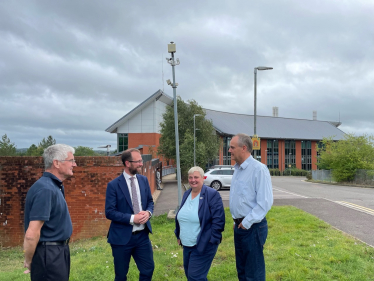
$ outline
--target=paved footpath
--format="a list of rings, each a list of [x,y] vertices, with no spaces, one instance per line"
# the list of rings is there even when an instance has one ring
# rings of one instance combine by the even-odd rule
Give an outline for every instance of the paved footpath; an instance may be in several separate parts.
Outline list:
[[[161,186],[164,190],[158,191],[156,190],[154,194],[157,192],[161,193],[157,196],[155,200],[155,196],[153,196],[155,201],[154,214],[156,216],[161,215],[167,213],[171,210],[175,210],[177,208],[178,202],[178,188],[177,183],[176,174],[169,174],[171,175],[163,176],[162,178],[162,182]],[[183,194],[183,188],[182,190],[182,196]]]
[[[374,223],[374,215],[367,214],[322,198],[309,198],[292,193],[288,193],[278,190],[274,190],[274,205],[277,206],[291,205],[303,210],[317,217],[338,229],[374,247],[374,233],[373,229]],[[177,208],[178,200],[178,190],[176,177],[175,173],[164,177],[162,185],[163,189],[161,192],[157,191],[153,195],[155,203],[154,214],[156,216],[167,213],[171,210],[175,210]],[[229,207],[229,190],[224,190],[220,192],[225,207]],[[182,187],[182,196],[184,191]]]

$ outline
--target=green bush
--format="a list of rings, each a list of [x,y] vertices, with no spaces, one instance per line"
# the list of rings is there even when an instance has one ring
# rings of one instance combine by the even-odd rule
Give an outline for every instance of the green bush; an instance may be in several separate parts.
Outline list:
[[[294,168],[286,169],[282,172],[277,168],[275,169],[269,169],[270,175],[273,176],[303,176],[307,177],[307,175],[309,172],[305,170]],[[312,176],[310,171],[310,180]]]
[[[280,176],[281,174],[279,169],[269,169],[270,175],[273,176]]]
[[[313,179],[312,178],[312,171],[308,171],[306,175],[306,178],[309,180]]]
[[[352,134],[346,134],[343,140],[338,141],[334,141],[332,137],[323,139],[320,146],[317,150],[319,154],[317,165],[319,169],[332,170],[332,174],[335,181],[340,182],[349,182],[354,180],[356,171],[360,169],[365,170],[374,170],[374,136],[365,135],[361,136],[356,136]]]
[[[307,176],[308,171],[300,169],[294,168],[289,168],[291,169],[286,169],[283,171],[283,175],[286,176]]]

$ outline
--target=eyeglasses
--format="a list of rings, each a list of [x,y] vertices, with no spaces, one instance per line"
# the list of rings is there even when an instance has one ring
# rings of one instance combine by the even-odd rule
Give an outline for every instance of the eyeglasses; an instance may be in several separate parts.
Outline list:
[[[57,160],[61,162],[67,161],[72,163],[72,164],[76,163],[75,159],[72,159],[68,160]]]
[[[139,163],[137,164],[143,163],[143,160],[140,160],[136,161],[127,161],[133,163]]]

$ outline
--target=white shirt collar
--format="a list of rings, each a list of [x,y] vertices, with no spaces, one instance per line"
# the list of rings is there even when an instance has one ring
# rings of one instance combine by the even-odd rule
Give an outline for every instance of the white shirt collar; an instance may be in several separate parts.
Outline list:
[[[124,171],[123,174],[126,180],[126,181],[130,181],[131,176],[132,177],[136,177],[134,178],[137,179],[136,174],[133,176],[132,176],[128,174]]]

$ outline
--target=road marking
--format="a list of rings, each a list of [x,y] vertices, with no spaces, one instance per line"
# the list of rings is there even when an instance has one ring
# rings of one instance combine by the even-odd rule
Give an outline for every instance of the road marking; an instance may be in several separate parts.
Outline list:
[[[374,215],[374,210],[369,208],[367,208],[362,206],[347,202],[343,201],[333,201],[336,203],[347,207],[353,209],[363,212],[370,215]]]
[[[296,196],[304,198],[308,198],[308,197],[300,195],[290,192],[279,189],[273,187],[273,189],[278,191],[290,194]]]

